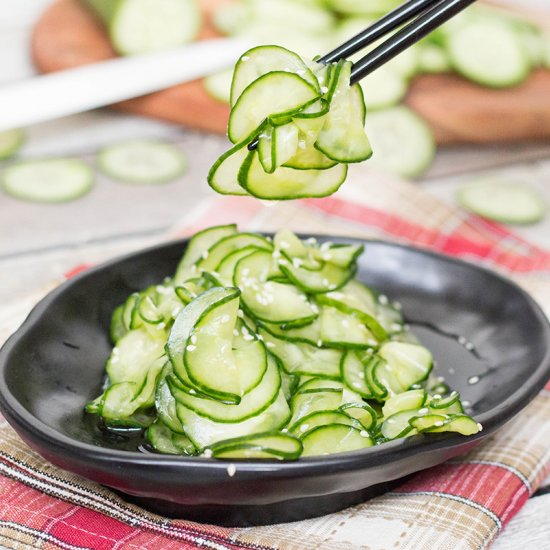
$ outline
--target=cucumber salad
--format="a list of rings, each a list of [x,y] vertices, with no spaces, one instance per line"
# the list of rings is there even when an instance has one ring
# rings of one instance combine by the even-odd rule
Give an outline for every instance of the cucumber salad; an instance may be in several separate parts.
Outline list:
[[[366,113],[362,90],[359,85],[349,86],[352,62],[344,60],[333,64],[307,63],[294,52],[279,46],[258,46],[244,53],[235,66],[231,87],[231,111],[228,124],[228,137],[234,146],[217,160],[209,172],[208,181],[212,188],[221,194],[250,195],[263,199],[277,200],[327,196],[335,192],[346,179],[348,163],[356,163],[370,158],[372,151],[364,127]]]
[[[403,320],[399,306],[355,279],[357,260],[363,249],[362,245],[302,240],[288,230],[281,230],[272,238],[237,230],[235,224],[204,229],[191,238],[173,277],[133,294],[113,312],[110,331],[114,347],[106,365],[106,381],[103,393],[85,407],[88,412],[96,414],[107,429],[132,428],[143,431],[149,446],[159,453],[208,456],[223,459],[288,459],[353,451],[420,433],[453,432],[472,436],[482,427],[465,413],[459,396],[432,374],[432,353],[418,342]]]

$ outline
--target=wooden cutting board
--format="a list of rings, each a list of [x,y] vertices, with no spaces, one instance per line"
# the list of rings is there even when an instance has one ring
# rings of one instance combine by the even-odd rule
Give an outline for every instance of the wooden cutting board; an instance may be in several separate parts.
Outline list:
[[[424,75],[415,79],[405,100],[431,124],[439,143],[500,142],[530,139],[550,139],[550,70],[538,70],[523,84],[512,89],[494,90],[483,88],[452,75]],[[51,72],[108,59],[115,56],[105,33],[94,17],[76,0],[55,0],[41,16],[32,35],[31,52],[38,71]],[[228,106],[211,98],[204,91],[200,80],[170,88],[163,91],[113,105],[117,109],[175,122],[201,130],[224,133],[229,111]],[[217,34],[209,20],[213,9],[228,0],[202,0],[205,16],[205,23],[200,35],[201,40],[212,37]]]

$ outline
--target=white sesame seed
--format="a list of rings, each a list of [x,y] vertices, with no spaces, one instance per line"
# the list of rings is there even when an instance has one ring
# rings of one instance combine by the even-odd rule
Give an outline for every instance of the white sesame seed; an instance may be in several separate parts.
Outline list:
[[[443,426],[443,421],[437,421],[433,424],[438,427]]]
[[[398,301],[393,301],[392,305],[395,310],[400,311],[402,308],[402,304]]]
[[[470,407],[471,403],[470,401],[466,400],[462,400],[462,405],[465,407]]]
[[[483,430],[483,427],[481,423],[477,423],[478,430],[481,431]]]
[[[195,395],[196,393],[197,392],[193,389],[190,389],[189,392],[190,394]]]
[[[290,245],[287,241],[281,241],[280,243],[280,247],[283,249],[287,249],[291,246]]]
[[[378,297],[378,302],[383,305],[387,305],[388,303],[388,298],[386,295],[382,294],[381,293]]]
[[[282,429],[281,430],[282,433],[287,433],[288,431],[288,429],[286,428],[284,428]]]
[[[220,318],[220,323],[224,324],[230,321],[230,317],[227,313]]]
[[[305,432],[309,428],[309,424],[306,423],[306,424],[301,425],[300,427],[300,431]]]
[[[241,58],[241,60],[245,62],[249,60],[250,58],[249,56],[245,55],[244,54]]]
[[[479,376],[473,376],[468,379],[468,383],[471,385],[478,383],[480,379]]]
[[[210,253],[206,250],[202,252],[201,256],[203,259],[207,259],[209,254]]]
[[[233,335],[235,336],[239,336],[239,331],[235,328],[233,331]]]
[[[322,86],[321,88],[321,92],[324,94],[328,92],[328,90],[329,90],[327,86]]]
[[[465,345],[465,348],[469,351],[473,350],[474,348],[474,347],[473,343],[469,342],[468,341]]]
[[[305,243],[312,245],[316,244],[317,240],[313,237],[311,237],[307,239],[306,238]]]
[[[318,339],[320,340],[317,340],[316,345],[317,343],[317,347],[322,347],[322,340]]]
[[[188,345],[186,348],[186,350],[191,352],[195,350],[196,348],[196,346],[192,345]]]
[[[266,342],[266,346],[270,348],[274,348],[275,346],[276,345],[272,342]]]
[[[424,415],[428,413],[429,412],[428,408],[421,408],[418,412],[419,415]]]
[[[238,317],[243,318],[244,316],[244,312],[240,309],[238,309],[237,314]]]
[[[365,438],[368,437],[369,437],[369,433],[365,430],[361,430],[360,433],[361,436]]]
[[[227,468],[227,472],[230,477],[232,477],[234,476],[236,472],[236,468],[235,464],[229,464]]]
[[[203,456],[207,458],[208,458],[212,457],[213,453],[211,449],[205,449],[203,452]]]
[[[293,266],[297,268],[301,267],[302,263],[303,265],[303,260],[299,258],[294,258],[292,261]]]
[[[458,343],[462,345],[465,345],[467,342],[466,338],[463,336],[459,336],[458,339]]]

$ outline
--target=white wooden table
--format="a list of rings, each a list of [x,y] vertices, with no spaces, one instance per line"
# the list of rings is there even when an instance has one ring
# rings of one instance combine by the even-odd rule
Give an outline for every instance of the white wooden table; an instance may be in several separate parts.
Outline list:
[[[37,205],[15,201],[0,194],[0,268],[2,275],[0,290],[0,305],[20,300],[31,291],[51,281],[80,261],[90,262],[120,253],[157,239],[187,210],[212,193],[204,182],[206,169],[225,147],[223,138],[183,130],[177,126],[101,109],[28,128],[29,138],[21,153],[23,157],[71,155],[83,155],[93,161],[93,154],[100,146],[128,137],[163,137],[178,142],[189,158],[189,171],[177,182],[164,186],[161,194],[156,187],[126,187],[98,178],[97,185],[89,195],[76,202],[62,205]],[[550,205],[550,142],[499,147],[463,147],[441,150],[431,170],[418,184],[446,201],[452,201],[457,185],[489,170],[498,170],[535,185],[545,194]],[[32,24],[50,0],[3,0],[0,15],[0,84],[34,74],[28,53],[29,34]],[[493,547],[498,550],[525,548],[550,548],[550,492],[532,498],[506,529]],[[545,222],[519,231],[529,240],[550,249],[550,215]],[[548,8],[548,0],[523,0],[523,4]]]

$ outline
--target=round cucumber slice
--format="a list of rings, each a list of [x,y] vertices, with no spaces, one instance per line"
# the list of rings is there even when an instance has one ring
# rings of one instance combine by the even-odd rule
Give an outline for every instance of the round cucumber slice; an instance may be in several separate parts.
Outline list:
[[[108,25],[111,41],[116,51],[122,55],[130,55],[141,54],[175,47],[189,42],[195,38],[200,28],[201,22],[200,10],[195,0],[117,0],[108,0],[114,4],[114,9],[104,11],[111,11],[112,15],[108,19]],[[97,0],[88,0],[92,5],[98,4]]]
[[[0,133],[0,160],[6,159],[12,156],[19,150],[23,143],[25,139],[25,134],[23,130],[19,129],[12,129]]]
[[[6,193],[16,198],[35,202],[54,203],[71,201],[80,197],[90,191],[94,181],[93,173],[90,167],[82,161],[77,159],[61,158],[63,159],[49,159],[19,162],[8,166],[3,173],[1,186]]]
[[[123,183],[134,184],[159,184],[171,182],[184,173],[187,167],[186,158],[178,148],[171,144],[153,140],[130,140],[106,147],[98,153],[97,163],[100,170],[110,177]]]
[[[366,430],[362,430],[342,424],[329,424],[314,428],[305,434],[302,439],[303,449],[302,456],[315,456],[355,451],[369,447],[373,445],[372,440]]]
[[[523,81],[528,75],[530,71],[530,61],[525,49],[522,45],[520,38],[511,25],[504,21],[487,17],[475,19],[466,23],[447,37],[447,47],[452,65],[458,72],[467,78],[485,86],[497,88],[513,86]]]
[[[463,207],[479,216],[504,223],[517,224],[531,224],[540,221],[544,216],[547,208],[544,201],[538,192],[531,187],[515,182],[490,178],[475,181],[460,188],[457,194],[458,200]]]
[[[360,84],[362,88],[365,105],[367,111],[393,106],[401,101],[407,92],[407,83],[404,77],[394,70],[386,66],[382,66],[362,80]]]
[[[432,132],[426,123],[409,108],[402,106],[398,106],[368,113],[366,119],[366,130],[373,149],[373,154],[369,162],[384,171],[407,178],[413,178],[421,175],[430,165],[434,157],[436,148]]]
[[[231,86],[233,75],[233,70],[230,69],[225,71],[207,76],[203,81],[203,84],[206,91],[212,98],[224,103],[230,103]]]

